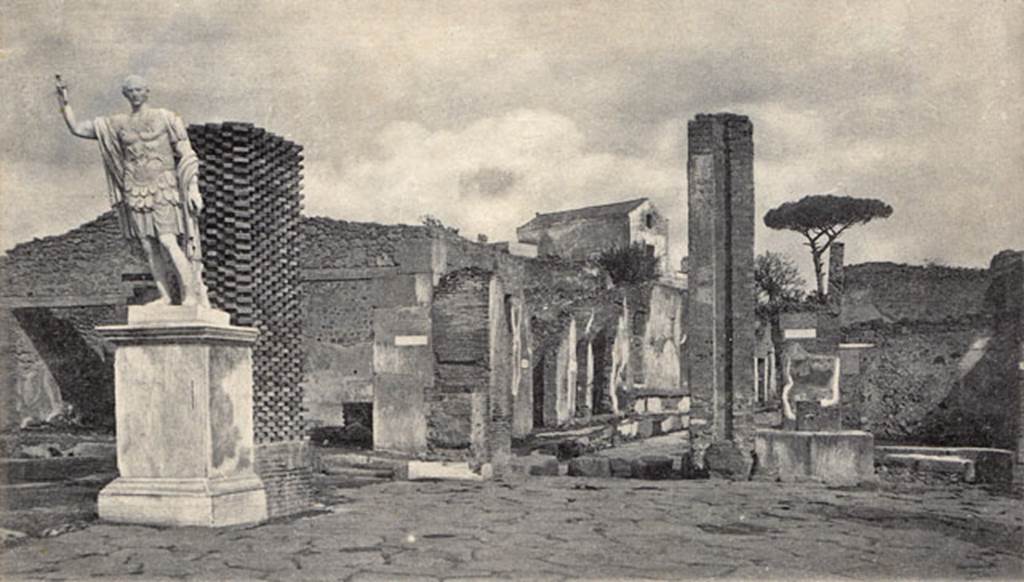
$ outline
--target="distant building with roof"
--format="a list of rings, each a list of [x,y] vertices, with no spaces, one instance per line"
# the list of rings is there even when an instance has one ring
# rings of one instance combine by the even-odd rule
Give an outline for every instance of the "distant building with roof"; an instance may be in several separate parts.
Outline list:
[[[538,246],[538,256],[555,256],[578,260],[590,258],[608,248],[628,246],[637,242],[647,245],[660,260],[661,272],[667,273],[668,221],[646,197],[627,201],[548,213],[539,213],[530,221],[516,229],[519,242]]]

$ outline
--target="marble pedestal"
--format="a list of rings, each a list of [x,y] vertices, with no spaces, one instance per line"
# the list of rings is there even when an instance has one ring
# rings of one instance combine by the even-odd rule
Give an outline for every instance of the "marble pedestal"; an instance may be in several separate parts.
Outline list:
[[[97,331],[115,346],[115,399],[119,477],[99,493],[98,512],[101,519],[126,523],[210,527],[256,523],[267,519],[266,493],[254,469],[252,370],[252,345],[259,334],[255,329],[231,326],[226,312],[199,307],[163,306],[155,307],[129,307],[127,325],[99,327]]]
[[[815,480],[834,485],[852,485],[875,481],[874,462],[874,439],[871,433],[855,430],[833,431],[801,431],[758,429],[755,435],[755,449],[757,456],[757,473],[762,476],[777,478],[782,481]]]

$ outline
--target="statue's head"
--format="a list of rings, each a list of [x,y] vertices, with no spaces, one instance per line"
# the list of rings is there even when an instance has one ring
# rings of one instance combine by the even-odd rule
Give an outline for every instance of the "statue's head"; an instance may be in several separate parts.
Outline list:
[[[133,106],[137,107],[148,101],[149,90],[147,82],[141,76],[135,75],[130,75],[123,80],[122,87],[122,94]]]

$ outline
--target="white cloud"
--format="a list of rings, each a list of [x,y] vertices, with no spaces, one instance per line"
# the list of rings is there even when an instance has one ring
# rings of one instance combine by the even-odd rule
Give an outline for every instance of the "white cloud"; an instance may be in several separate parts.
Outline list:
[[[682,166],[656,157],[634,157],[586,150],[582,133],[570,118],[549,111],[515,110],[501,116],[478,119],[460,130],[432,132],[413,122],[398,122],[388,125],[380,135],[381,156],[362,159],[338,172],[311,174],[307,184],[307,207],[310,212],[356,220],[416,223],[423,214],[433,214],[470,236],[483,232],[493,240],[512,240],[515,227],[529,220],[535,212],[552,211],[646,196],[671,203],[680,200],[686,182]],[[459,185],[482,170],[506,172],[510,177],[500,190],[487,196]]]

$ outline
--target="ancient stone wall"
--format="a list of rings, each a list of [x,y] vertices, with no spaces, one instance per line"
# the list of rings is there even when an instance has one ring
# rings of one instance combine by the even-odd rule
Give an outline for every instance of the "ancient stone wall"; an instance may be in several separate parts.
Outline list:
[[[846,330],[846,338],[853,343],[870,343],[873,347],[861,349],[843,356],[840,384],[845,426],[870,431],[880,440],[910,444],[993,446],[991,422],[1000,412],[993,386],[984,381],[990,364],[991,331],[985,321],[965,321],[959,324],[867,324]],[[974,403],[961,402],[961,398],[969,393]]]
[[[603,273],[574,262],[549,259],[529,262],[526,277],[526,298],[532,314],[531,330],[534,337],[534,422],[536,426],[555,427],[589,419],[593,415],[626,413],[632,410],[634,399],[644,394],[685,395],[686,389],[682,378],[681,341],[684,328],[683,291],[661,283],[649,282],[608,287]]]
[[[683,336],[684,296],[680,289],[660,284],[650,286],[645,321],[635,357],[640,360],[644,372],[643,383],[643,391],[648,394],[665,393],[676,395],[687,393],[681,376],[682,366],[680,348]],[[634,335],[640,330],[634,329]]]
[[[426,389],[425,396],[428,446],[437,449],[468,449],[478,462],[487,458],[487,422],[490,409],[490,289],[493,276],[491,272],[478,269],[464,269],[445,274],[435,290],[432,313],[435,358],[436,362],[434,385]]]
[[[41,302],[46,298],[59,298],[64,299],[109,297],[112,302],[124,302],[124,290],[121,282],[122,272],[132,269],[144,268],[145,262],[139,251],[135,252],[122,236],[115,213],[110,211],[64,234],[37,239],[17,245],[7,252],[0,265],[0,297],[13,298],[33,298]]]
[[[1020,327],[1012,314],[996,298],[1013,296],[1012,287],[1000,261],[994,260],[991,271],[909,266],[857,266],[847,269],[843,319],[847,319],[846,310],[853,304],[862,316],[870,311],[864,308],[866,298],[879,307],[875,318],[847,324],[843,329],[843,342],[872,346],[844,351],[841,386],[844,404],[844,425],[873,432],[879,440],[913,444],[1014,448],[1014,417],[1007,414],[1007,403],[1015,404],[1015,387],[1020,339],[1013,339]],[[924,311],[910,300],[914,297],[931,310]],[[892,279],[880,279],[881,273],[892,273]]]
[[[557,256],[569,259],[579,260],[586,259],[592,254],[613,246],[629,246],[629,220],[627,215],[582,218],[558,223],[546,227],[538,245],[538,253],[542,256]]]
[[[890,321],[933,321],[956,320],[983,312],[985,294],[989,284],[988,270],[937,266],[922,266],[887,263],[865,263],[846,267],[842,306],[842,322],[844,326],[875,319]]]

